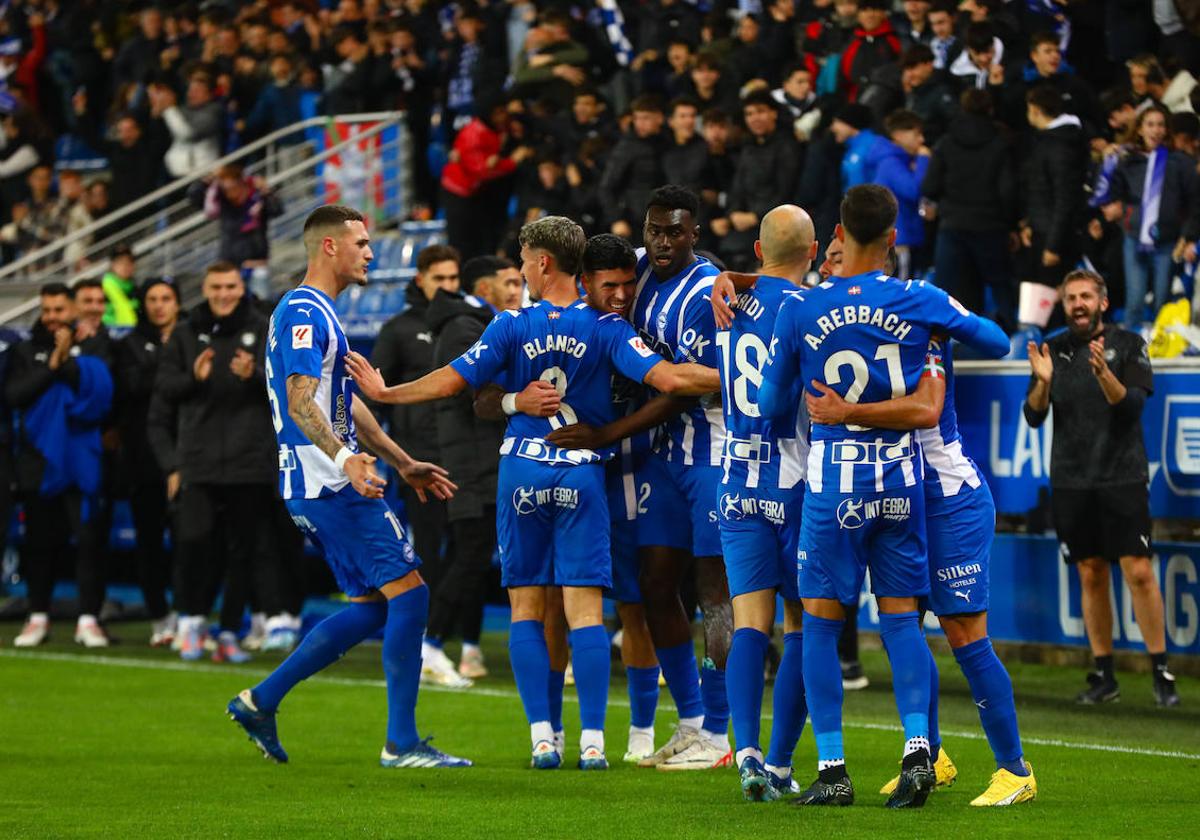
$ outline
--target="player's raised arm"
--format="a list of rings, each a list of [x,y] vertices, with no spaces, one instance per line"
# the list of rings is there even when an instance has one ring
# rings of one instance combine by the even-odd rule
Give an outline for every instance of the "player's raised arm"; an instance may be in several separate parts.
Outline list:
[[[365,396],[375,402],[389,404],[410,404],[426,402],[455,395],[467,385],[467,381],[448,364],[414,381],[388,387],[379,370],[372,367],[366,358],[353,351],[346,355],[346,367]]]
[[[447,471],[438,465],[414,460],[385,433],[372,413],[363,401],[356,396],[352,402],[352,415],[358,433],[366,447],[376,453],[397,470],[405,481],[413,487],[422,503],[427,501],[426,492],[430,492],[436,497],[443,500],[452,498],[457,486],[449,478]]]
[[[1000,326],[991,320],[973,313],[944,291],[929,284],[911,281],[927,299],[921,305],[929,307],[931,323],[940,327],[952,337],[968,345],[989,358],[1001,358],[1009,352],[1010,346],[1008,337]]]

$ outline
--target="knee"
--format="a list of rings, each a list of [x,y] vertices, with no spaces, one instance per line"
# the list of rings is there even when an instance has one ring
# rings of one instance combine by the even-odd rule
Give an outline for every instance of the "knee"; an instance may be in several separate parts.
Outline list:
[[[671,602],[677,598],[677,581],[668,568],[652,565],[645,565],[639,577],[639,583],[645,604],[658,605]]]
[[[1123,566],[1123,575],[1126,583],[1130,590],[1139,593],[1151,592],[1157,590],[1157,581],[1154,576],[1149,559],[1140,558]]]
[[[1089,590],[1101,588],[1107,585],[1109,576],[1107,564],[1101,559],[1093,558],[1081,561],[1077,565],[1081,586]]]

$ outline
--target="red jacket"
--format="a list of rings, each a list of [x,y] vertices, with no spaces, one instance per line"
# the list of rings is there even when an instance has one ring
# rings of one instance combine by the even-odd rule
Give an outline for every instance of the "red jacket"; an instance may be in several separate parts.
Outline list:
[[[841,56],[840,79],[849,102],[855,102],[860,91],[874,70],[883,65],[895,62],[900,55],[901,45],[889,20],[885,19],[880,26],[869,32],[859,27],[855,29],[854,36]]]
[[[474,118],[461,129],[454,142],[452,159],[442,168],[441,185],[449,192],[464,198],[472,197],[484,183],[512,172],[516,167],[515,161],[500,156],[502,137],[479,118]],[[489,169],[488,162],[492,157],[496,158]]]

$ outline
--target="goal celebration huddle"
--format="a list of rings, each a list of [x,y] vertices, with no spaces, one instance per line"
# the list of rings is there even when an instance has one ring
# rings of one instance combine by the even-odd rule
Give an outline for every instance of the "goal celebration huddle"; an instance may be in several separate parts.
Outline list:
[[[980,792],[971,805],[1005,806],[1034,800],[1038,784],[1022,747],[1011,680],[987,636],[988,570],[996,513],[987,485],[961,443],[954,406],[953,343],[994,359],[1010,350],[1005,331],[930,284],[893,277],[897,200],[884,186],[862,185],[847,191],[818,285],[804,285],[820,249],[807,212],[782,204],[762,216],[753,255],[758,274],[729,273],[696,252],[698,204],[694,194],[674,185],[652,191],[645,209],[641,250],[612,233],[587,238],[579,224],[559,215],[533,220],[520,230],[521,266],[530,305],[497,312],[477,342],[459,358],[412,382],[391,382],[350,348],[333,303],[350,285],[366,284],[372,249],[362,214],[340,205],[315,209],[303,228],[308,267],[303,283],[282,297],[271,318],[265,369],[279,456],[280,491],[294,522],[323,554],[349,604],[317,625],[273,673],[229,702],[228,713],[266,756],[288,762],[275,716],[289,691],[380,631],[388,710],[380,764],[390,768],[463,768],[472,763],[423,740],[415,717],[429,594],[401,521],[384,498],[380,458],[421,496],[451,497],[458,487],[442,467],[410,458],[380,427],[366,403],[410,405],[473,391],[477,413],[507,420],[500,456],[495,522],[502,576],[511,607],[509,657],[529,730],[531,768],[605,770],[618,756],[648,772],[736,769],[742,795],[753,802],[786,799],[799,806],[850,805],[867,797],[852,784],[856,757],[844,747],[838,640],[865,587],[875,600],[898,712],[898,775],[878,793],[889,808],[922,807],[935,787],[953,783],[959,773],[939,736],[938,670],[922,629],[926,612],[936,616],[974,699],[995,766],[962,774]],[[605,743],[610,698],[610,642],[602,620],[604,598],[615,601],[622,622],[631,725],[621,744]],[[768,743],[760,738],[768,647],[778,621],[783,629]],[[567,647],[578,696],[579,724],[562,715]],[[704,633],[697,655],[682,589],[693,593]]]

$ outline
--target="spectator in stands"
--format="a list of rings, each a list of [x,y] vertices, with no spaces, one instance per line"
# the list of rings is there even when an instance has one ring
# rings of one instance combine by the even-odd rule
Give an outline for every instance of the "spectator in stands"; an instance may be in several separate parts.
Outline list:
[[[805,60],[797,61],[785,67],[782,77],[782,86],[772,91],[772,96],[784,109],[780,117],[791,122],[793,133],[798,141],[806,143],[822,120],[821,103],[815,91],[816,63],[810,56]]]
[[[629,239],[634,236],[634,230],[640,228],[646,202],[651,191],[663,182],[662,157],[666,141],[662,134],[664,116],[662,104],[657,97],[647,95],[635,99],[631,105],[632,118],[630,130],[625,133],[610,155],[599,188],[599,196],[611,232]]]
[[[384,96],[395,87],[395,76],[391,69],[390,57],[383,61],[375,56],[363,38],[354,28],[342,25],[336,29],[331,38],[331,45],[340,59],[327,86],[326,107],[330,115],[361,113],[377,110],[384,105]]]
[[[139,314],[139,299],[136,293],[135,276],[136,264],[132,249],[129,245],[122,244],[115,247],[111,253],[109,270],[103,275],[102,282],[103,291],[106,298],[106,307],[103,317],[104,326],[133,327],[145,319]],[[175,326],[172,319],[171,330]],[[177,292],[172,285],[172,291]]]
[[[52,148],[53,142],[48,130],[37,114],[26,107],[9,102],[6,111],[4,102],[0,100],[0,126],[4,129],[0,133],[0,218],[8,217],[14,205],[27,197],[27,175],[39,163],[49,165],[53,159]]]
[[[870,108],[876,122],[880,123],[892,112],[902,108],[914,112],[921,118],[927,142],[935,143],[957,110],[957,104],[953,84],[944,72],[935,69],[933,52],[925,44],[917,44],[906,49],[898,64],[886,65],[876,70],[869,85],[858,99],[860,103]]]
[[[887,0],[859,0],[857,15],[858,26],[855,30],[854,35],[839,59],[839,87],[848,102],[855,102],[878,68],[894,62],[900,56],[901,44],[888,18],[891,3]]]
[[[236,127],[248,142],[295,124],[303,119],[301,104],[302,91],[297,81],[292,57],[286,54],[277,54],[270,59],[270,83],[262,87],[251,109]],[[282,137],[279,143],[289,145],[303,142],[304,138],[300,132]]]
[[[854,36],[855,31],[858,27],[857,15],[859,6],[858,0],[835,0],[832,4],[824,6],[823,10],[817,7],[812,10],[816,18],[804,27],[803,46],[804,51],[823,58],[840,55]]]
[[[970,24],[965,31],[963,49],[949,66],[949,73],[958,80],[960,87],[991,91],[994,100],[1002,96],[1006,72],[1002,63],[1005,50],[1003,41],[996,36],[991,26],[984,22]]]
[[[870,110],[862,104],[849,104],[839,109],[830,126],[830,133],[839,145],[845,148],[841,156],[841,192],[855,186],[873,181],[873,164],[875,157],[873,150],[881,138],[871,127],[873,122]]]
[[[893,13],[891,17],[892,26],[905,48],[918,44],[928,45],[934,36],[928,18],[932,3],[928,0],[903,0],[902,13]]]
[[[478,100],[479,114],[463,127],[455,139],[449,162],[444,168],[441,176],[442,201],[446,216],[447,237],[450,244],[467,257],[495,253],[507,218],[506,204],[510,186],[504,179],[513,173],[520,163],[532,155],[531,147],[519,146],[506,155],[504,151],[510,124],[510,115],[504,103],[492,96]]]
[[[662,157],[662,168],[665,181],[696,191],[700,189],[708,159],[708,145],[697,131],[698,112],[695,103],[685,99],[679,99],[670,103],[667,123],[671,138]]]
[[[1054,432],[1050,466],[1051,497],[1055,529],[1062,544],[1062,557],[1079,572],[1084,627],[1095,659],[1095,671],[1087,675],[1088,686],[1075,700],[1088,705],[1114,701],[1120,696],[1113,663],[1113,616],[1111,604],[1110,564],[1119,564],[1132,598],[1133,610],[1152,664],[1155,701],[1161,706],[1179,705],[1174,676],[1168,671],[1163,613],[1163,598],[1150,557],[1151,523],[1148,494],[1149,470],[1140,415],[1153,388],[1153,375],[1145,342],[1136,334],[1102,322],[1108,304],[1105,280],[1093,271],[1078,270],[1067,274],[1059,290],[1069,329],[1039,347],[1030,341],[1028,350],[1032,373],[1022,412],[1030,427],[1040,427],[1053,407]]]
[[[171,137],[160,121],[155,119],[148,129],[131,112],[120,113],[113,122],[111,139],[99,132],[96,123],[87,118],[89,101],[85,93],[79,91],[72,100],[80,131],[87,143],[108,158],[111,177],[110,203],[112,211],[118,210],[150,193],[161,184],[163,173],[162,161]]]
[[[928,43],[933,53],[935,69],[947,71],[963,48],[955,30],[956,4],[953,0],[936,0],[931,6],[928,16],[931,36]]]
[[[1009,264],[1009,235],[1016,219],[1016,186],[1009,144],[992,118],[992,100],[987,91],[969,88],[960,96],[961,117],[953,122],[945,136],[935,145],[922,187],[922,196],[928,200],[927,217],[935,213],[940,223],[935,246],[935,280],[974,313],[984,310],[984,286],[991,288],[997,310],[995,318],[1011,327],[1015,304]]]
[[[161,55],[168,45],[164,36],[162,11],[156,6],[150,6],[142,11],[138,17],[139,32],[122,44],[112,64],[113,90],[125,84],[138,85],[145,84],[152,73],[160,68]]]
[[[53,175],[49,164],[38,164],[31,169],[27,177],[28,200],[13,205],[11,212],[12,221],[0,229],[0,241],[13,246],[20,255],[27,255],[56,241],[66,233],[68,206],[52,193]],[[48,258],[40,261],[40,265],[49,264],[52,260]]]
[[[221,167],[208,182],[197,181],[190,186],[188,192],[193,204],[203,211],[206,217],[219,222],[219,237],[218,258],[244,268],[265,264],[269,255],[268,220],[282,214],[283,208],[277,196],[261,177],[247,176],[239,163],[230,163]]]
[[[22,573],[29,587],[30,617],[14,644],[19,647],[34,647],[46,641],[58,560],[73,556],[79,595],[79,611],[74,640],[88,647],[106,647],[110,641],[97,620],[104,599],[103,534],[97,533],[95,512],[101,485],[101,454],[100,429],[112,403],[113,385],[106,357],[96,338],[79,339],[71,290],[59,283],[42,286],[40,315],[30,337],[14,348],[5,385],[6,404],[18,412],[17,478],[24,509],[26,532],[21,559]]]
[[[111,211],[108,180],[101,177],[92,177],[86,184],[82,198],[73,204],[67,215],[67,234],[69,238],[101,219]],[[107,238],[111,232],[111,226],[106,226],[97,231],[75,239],[64,248],[64,261],[74,270],[83,267],[87,260],[87,251],[95,241]]]
[[[206,269],[202,290],[205,299],[176,326],[161,352],[154,388],[177,415],[177,435],[166,429],[166,435],[177,438],[177,461],[158,464],[166,476],[178,471],[180,484],[175,535],[179,568],[176,596],[182,659],[194,660],[203,655],[213,588],[223,574],[224,586],[215,661],[244,662],[250,658],[238,646],[238,637],[252,585],[265,612],[279,613],[276,549],[273,520],[279,459],[275,448],[263,368],[267,323],[248,297],[237,265],[219,261]]]
[[[512,71],[515,92],[523,99],[539,100],[544,99],[563,107],[570,106],[574,91],[588,80],[587,64],[588,54],[586,48],[570,38],[569,19],[561,12],[550,10],[542,14],[540,24],[529,31],[525,41],[524,49],[518,56]]]
[[[1065,112],[1066,103],[1062,93],[1052,85],[1040,85],[1027,93],[1027,121],[1037,131],[1022,168],[1024,207],[1019,230],[1025,254],[1022,278],[1056,288],[1064,271],[1074,268],[1080,257],[1080,238],[1086,218],[1086,207],[1083,186],[1088,157],[1080,117]]]
[[[610,145],[616,143],[618,136],[617,129],[603,105],[598,94],[593,88],[581,87],[575,90],[569,113],[560,114],[550,125],[550,131],[564,157],[574,154],[585,140],[595,137],[601,138]]]
[[[1157,58],[1150,54],[1143,54],[1126,61],[1129,81],[1129,88],[1139,106],[1145,103],[1161,103],[1167,83],[1167,77]]]
[[[491,98],[497,95],[507,74],[503,59],[498,58],[484,38],[485,22],[481,10],[472,4],[460,4],[454,15],[455,42],[444,65],[446,76],[444,80],[446,120],[451,130],[459,130],[474,116],[487,113],[487,109],[480,107],[481,98]]]
[[[564,168],[560,160],[554,154],[545,154],[535,159],[535,177],[522,191],[519,217],[527,223],[547,215],[565,215],[572,216],[575,210],[570,185],[566,178]]]
[[[113,342],[103,320],[108,304],[101,280],[91,277],[78,280],[72,290],[74,307],[76,342],[89,342],[89,352],[101,358],[107,363],[111,364],[113,357]]]
[[[1021,129],[1029,124],[1025,121],[1026,95],[1033,87],[1048,85],[1058,90],[1063,99],[1063,113],[1078,116],[1088,135],[1093,136],[1099,132],[1100,118],[1095,95],[1086,83],[1079,79],[1063,62],[1057,36],[1051,32],[1044,31],[1034,34],[1030,40],[1029,62],[1019,69],[1020,76],[1016,79],[1009,79],[1004,86],[1006,98],[1006,122],[1014,129]]]
[[[152,84],[148,90],[152,116],[161,117],[170,133],[172,140],[164,159],[167,171],[172,177],[179,178],[208,169],[220,156],[223,115],[221,104],[214,97],[211,77],[203,71],[194,71],[188,79],[185,105],[179,107],[175,93],[168,85]]]
[[[441,672],[453,666],[441,651],[442,643],[457,631],[464,642],[458,674],[474,680],[488,675],[479,645],[485,590],[495,546],[495,497],[500,445],[505,424],[478,418],[473,409],[473,394],[466,392],[434,404],[438,447],[442,465],[455,472],[460,489],[447,504],[448,533],[455,550],[432,596],[423,658]],[[440,367],[467,351],[481,336],[485,327],[500,310],[519,308],[523,283],[519,270],[507,259],[484,256],[468,260],[462,267],[462,291],[438,290],[430,303],[426,318],[434,336],[432,367]]]
[[[890,189],[897,199],[899,210],[897,219],[895,247],[898,261],[897,277],[908,279],[920,277],[929,262],[925,246],[925,223],[919,211],[921,185],[929,165],[930,151],[926,145],[920,116],[910,111],[900,110],[889,114],[884,124],[888,139],[883,139],[876,145],[878,161],[876,165],[875,182]]]
[[[727,113],[733,113],[737,110],[738,100],[738,90],[732,79],[725,74],[721,62],[711,54],[702,52],[698,56],[691,70],[689,83],[682,91],[682,96],[695,101],[701,111],[716,107]]]
[[[1194,159],[1200,158],[1200,117],[1192,111],[1171,114],[1168,127],[1170,138],[1170,145],[1173,150],[1183,153]]]
[[[723,214],[722,203],[732,185],[737,163],[737,147],[733,138],[733,126],[728,115],[716,109],[711,109],[704,113],[702,134],[707,148],[707,157],[698,193],[700,200],[700,214],[697,220],[701,227],[701,238],[705,246],[715,250],[715,242],[710,242],[710,221]]]
[[[457,294],[460,287],[460,255],[452,246],[434,245],[421,250],[417,258],[417,275],[407,288],[405,310],[385,323],[380,330],[371,357],[372,364],[381,371],[386,381],[411,381],[433,370],[434,335],[428,319],[430,302],[440,290]],[[442,548],[446,535],[446,502],[432,498],[422,505],[414,492],[405,482],[400,482],[400,492],[413,534],[413,547],[423,564],[423,576],[435,598],[443,574],[453,554],[451,548],[443,559]],[[407,406],[394,405],[388,418],[390,436],[415,459],[441,463],[435,402]],[[461,686],[463,681],[449,664],[436,657],[423,662],[422,679],[444,685]]]
[[[788,126],[778,124],[779,105],[767,90],[756,90],[743,99],[743,116],[749,135],[740,155],[726,203],[727,216],[711,220],[709,227],[719,241],[719,255],[732,270],[747,270],[753,261],[753,244],[757,236],[759,222],[771,209],[790,200],[794,195],[803,155]]]
[[[1124,258],[1126,289],[1124,326],[1135,330],[1146,319],[1145,300],[1148,291],[1153,293],[1153,307],[1149,312],[1149,319],[1166,301],[1170,290],[1172,255],[1179,238],[1194,243],[1200,236],[1200,202],[1195,162],[1182,153],[1171,151],[1167,145],[1167,112],[1159,105],[1149,105],[1139,113],[1134,124],[1134,147],[1119,163],[1111,181],[1110,201],[1102,210],[1109,221],[1121,220],[1124,230]]]
[[[179,492],[180,472],[171,472],[170,486],[151,449],[147,429],[148,414],[160,357],[180,318],[179,292],[171,282],[158,278],[145,282],[137,296],[140,313],[135,326],[115,347],[116,419],[120,440],[117,463],[117,488],[129,499],[136,536],[137,575],[148,614],[152,622],[150,642],[151,646],[168,645],[173,641],[176,630],[175,614],[168,612],[166,593],[171,571],[170,557],[164,547],[164,534],[168,524],[168,502]]]

